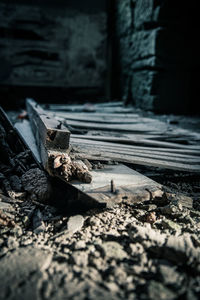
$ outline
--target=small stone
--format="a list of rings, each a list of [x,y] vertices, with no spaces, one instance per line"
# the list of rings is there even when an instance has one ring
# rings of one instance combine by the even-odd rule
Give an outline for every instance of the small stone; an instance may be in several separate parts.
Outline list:
[[[162,284],[158,282],[151,280],[148,286],[148,294],[149,298],[147,299],[156,300],[171,300],[176,298],[176,296],[172,291],[167,288]]]
[[[139,243],[134,243],[129,244],[129,246],[131,255],[136,256],[141,255],[144,251],[144,250],[143,246]]]
[[[161,223],[165,229],[171,229],[169,230],[179,231],[181,230],[181,226],[174,222],[168,219],[163,219]]]
[[[147,214],[146,217],[146,222],[150,223],[151,224],[155,223],[156,221],[156,213],[155,212],[151,212]]]
[[[123,249],[123,248],[119,243],[111,241],[112,242],[105,242],[100,246],[102,249],[105,257],[108,258],[113,258],[123,260],[125,258],[127,258],[127,254]]]
[[[68,232],[73,233],[78,232],[76,231],[80,231],[83,226],[84,222],[84,220],[83,216],[79,215],[75,215],[75,216],[70,217],[67,223],[67,226]]]
[[[75,251],[72,255],[72,262],[77,265],[81,267],[86,267],[88,263],[88,254],[86,252],[82,251]]]
[[[181,279],[179,273],[175,271],[175,268],[171,266],[167,265],[160,264],[158,267],[159,272],[161,276],[163,283],[169,285],[178,285],[176,284],[181,283],[180,280]]]
[[[75,242],[75,247],[73,247],[77,250],[84,249],[86,246],[86,244],[84,240],[82,240],[78,241],[76,244]]]
[[[97,226],[98,227],[100,225],[101,221],[100,219],[94,216],[92,216],[89,220],[89,224],[92,226]]]
[[[7,246],[9,249],[9,250],[17,248],[19,245],[19,243],[15,237],[9,237],[7,241]]]
[[[0,200],[0,210],[5,211],[14,211],[14,209],[12,205],[8,203],[2,202]]]
[[[15,226],[11,231],[14,235],[14,236],[18,237],[22,236],[23,232],[22,228],[19,226]]]
[[[27,246],[33,244],[33,240],[34,239],[25,237],[21,239],[21,244],[20,242],[21,246]]]
[[[117,284],[113,282],[108,282],[106,283],[105,284],[105,285],[109,291],[111,291],[113,293],[117,293],[119,290],[119,288]]]
[[[39,209],[34,213],[33,220],[33,229],[36,234],[39,234],[45,231],[45,224],[44,224],[42,215]]]

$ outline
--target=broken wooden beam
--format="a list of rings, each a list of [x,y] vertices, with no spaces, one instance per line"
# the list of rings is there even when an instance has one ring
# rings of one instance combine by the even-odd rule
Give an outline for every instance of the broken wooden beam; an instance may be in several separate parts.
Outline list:
[[[45,112],[41,106],[31,99],[26,99],[26,105],[32,130],[35,137],[36,142],[39,152],[40,157],[44,168],[49,174],[49,175],[58,177],[66,181],[68,181],[73,178],[78,178],[80,181],[90,183],[92,179],[90,172],[86,165],[80,160],[75,160],[71,159],[69,155],[70,149],[69,144],[70,136],[70,132],[67,127],[60,122],[51,117]]]
[[[36,137],[36,141],[38,142],[38,140],[42,142],[45,147],[52,150],[56,150],[58,149],[65,150],[69,148],[70,132],[67,127],[62,124],[63,123],[59,121],[54,118],[50,118],[49,116],[41,106],[37,104],[34,100],[30,99],[26,99],[26,105],[32,129]]]

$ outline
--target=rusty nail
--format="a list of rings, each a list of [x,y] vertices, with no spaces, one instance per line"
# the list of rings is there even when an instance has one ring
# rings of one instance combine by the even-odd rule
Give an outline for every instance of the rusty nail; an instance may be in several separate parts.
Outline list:
[[[113,178],[111,181],[111,193],[115,193],[116,190]]]

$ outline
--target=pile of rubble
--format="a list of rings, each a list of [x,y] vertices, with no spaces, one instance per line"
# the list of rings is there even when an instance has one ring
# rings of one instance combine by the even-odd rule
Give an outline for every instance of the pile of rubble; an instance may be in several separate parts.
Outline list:
[[[200,219],[200,211],[181,206],[178,201],[162,199],[162,201],[139,205],[133,207],[122,204],[108,210],[92,210],[84,214],[71,216],[63,215],[55,208],[47,205],[41,206],[29,201],[12,204],[1,201],[0,205],[8,218],[10,223],[0,228],[1,236],[0,241],[1,289],[2,299],[20,299],[22,295],[26,298],[31,296],[35,299],[104,299],[198,299],[200,291],[200,229],[199,225]]]
[[[149,201],[132,205],[124,203],[117,204],[108,209],[94,209],[84,212],[74,212],[50,205],[51,199],[56,197],[52,187],[51,181],[44,171],[39,168],[32,157],[32,153],[15,140],[15,134],[11,131],[6,131],[1,125],[0,132],[0,264],[1,269],[0,276],[1,287],[0,299],[57,299],[167,299],[199,299],[200,291],[200,180],[197,174],[194,181],[189,184],[187,175],[184,183],[184,174],[178,173],[173,173],[173,178],[178,178],[182,183],[176,186],[168,176],[160,176],[160,180],[168,186],[161,197],[156,197]],[[69,200],[75,196],[71,190],[67,196]],[[151,169],[152,176],[157,174]],[[62,190],[61,195],[66,196]]]

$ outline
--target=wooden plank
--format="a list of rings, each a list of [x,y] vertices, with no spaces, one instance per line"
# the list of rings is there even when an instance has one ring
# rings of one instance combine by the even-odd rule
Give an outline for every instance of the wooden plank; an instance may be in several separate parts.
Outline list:
[[[19,135],[20,135],[24,142],[31,151],[33,155],[37,162],[41,165],[42,163],[40,155],[38,151],[38,150],[35,139],[34,139],[32,131],[28,121],[26,120],[22,121],[24,122],[19,122],[15,123],[15,127]]]
[[[88,113],[68,113],[58,112],[60,113],[51,112],[52,116],[56,117],[57,118],[63,118],[67,120],[81,121],[90,122],[102,123],[109,124],[138,124],[138,123],[142,124],[147,123],[151,123],[164,126],[162,125],[166,123],[154,119],[142,117],[136,114],[131,114],[131,116],[127,114],[128,115],[124,114],[121,116],[121,114],[115,115],[117,114],[112,114],[104,115],[106,114],[100,115],[102,114]]]
[[[112,143],[98,142],[91,140],[83,140],[75,138],[71,138],[72,145],[88,145],[92,147],[92,149],[101,149],[101,151],[112,151],[113,153],[117,153],[134,155],[152,158],[161,159],[171,161],[187,162],[196,163],[200,162],[200,153],[198,152],[199,155],[195,156],[185,154],[184,152],[180,153],[168,153],[166,148],[165,151],[160,151],[156,149],[157,148],[148,150],[148,148],[138,149],[140,147],[135,147],[126,145],[116,144]]]
[[[144,201],[148,201],[157,196],[162,196],[163,193],[161,185],[141,174],[123,165],[119,164],[120,165],[105,165],[103,169],[92,170],[91,173],[92,177],[92,181],[90,184],[82,183],[79,181],[75,180],[65,183],[80,192],[79,197],[73,201],[77,201],[79,204],[83,202],[84,206],[95,207],[93,206],[109,207],[116,203],[123,202],[131,204]],[[16,126],[25,140],[27,136],[26,129],[30,135],[27,143],[32,151],[33,150],[34,138],[33,132],[30,129],[30,122],[24,122],[19,124],[21,126]],[[111,192],[111,179],[114,184],[114,188]],[[34,156],[38,157],[39,153]],[[34,151],[38,151],[37,147]]]
[[[97,170],[93,170],[92,173],[93,180],[89,185],[74,181],[71,182],[72,185],[82,192],[86,193],[90,197],[103,204],[107,206],[112,206],[113,203],[126,202],[124,203],[132,204],[144,201],[148,201],[156,196],[161,197],[163,193],[161,185],[141,174],[125,166],[125,165],[120,164],[118,165],[105,165],[103,169]],[[111,179],[112,181],[112,188],[111,185]]]
[[[94,113],[92,112],[104,113],[108,113],[112,114],[113,113],[118,114],[125,113],[134,113],[134,108],[130,107],[119,106],[113,107],[99,107],[95,104],[89,103],[91,104],[79,105],[60,105],[50,104],[48,105],[48,109],[52,111],[59,111],[64,112],[62,111],[69,112],[87,112]]]
[[[128,134],[124,134],[121,136],[117,137],[112,135],[108,136],[98,135],[90,135],[90,131],[87,135],[77,135],[73,134],[73,137],[78,138],[85,140],[103,141],[111,143],[116,143],[141,146],[146,146],[151,147],[153,148],[149,150],[157,149],[156,148],[160,150],[161,152],[161,148],[167,148],[167,151],[173,151],[178,153],[178,152],[180,148],[180,152],[188,153],[200,155],[200,146],[196,145],[186,145],[175,143],[152,140],[153,136],[151,134],[148,138],[148,135]],[[166,151],[166,149],[163,150]]]
[[[102,108],[107,107],[124,107],[124,102],[122,101],[113,101],[111,102],[106,102],[96,103],[96,106],[99,107],[104,107]]]
[[[27,99],[26,104],[30,122],[31,128],[33,132],[35,138],[42,164],[45,170],[52,176],[62,177],[63,180],[68,178],[67,171],[63,170],[57,166],[57,159],[60,166],[64,166],[64,162],[69,161],[70,163],[70,159],[68,155],[69,149],[69,142],[70,134],[69,130],[57,121],[49,117],[43,109],[34,101],[30,99]]]
[[[70,133],[68,129],[54,119],[50,118],[40,106],[34,101],[30,99],[27,99],[26,103],[31,127],[34,135],[39,152],[40,157],[44,168],[51,176],[57,177],[65,181],[68,181],[72,178],[79,178],[81,181],[89,183],[92,179],[92,177],[87,166],[80,160],[72,160],[69,155],[70,148],[69,147],[69,141]]]
[[[141,157],[138,155],[132,155],[116,153],[98,149],[92,149],[91,145],[85,146],[87,145],[81,145],[79,144],[78,146],[73,144],[73,147],[76,159],[101,160],[99,161],[116,161],[124,163],[127,163],[139,165],[150,166],[169,169],[182,171],[193,172],[200,172],[200,164],[190,164],[186,163],[174,162],[157,159]]]
[[[29,116],[29,118],[33,132],[36,134],[36,139],[37,143],[41,143],[48,149],[54,150],[61,149],[66,150],[69,146],[70,132],[66,126],[65,126],[60,122],[54,119],[49,117],[49,116],[35,101],[31,99],[27,99],[26,101],[26,105]]]
[[[69,120],[67,120],[67,124],[73,127],[80,128],[88,129],[103,130],[115,131],[122,132],[139,132],[152,133],[152,132],[156,133],[160,132],[159,133],[163,132],[167,130],[167,125],[161,122],[160,122],[158,127],[158,124],[151,123],[153,124],[144,124],[140,123],[132,124],[125,125],[127,124],[100,124],[93,122],[84,122]]]
[[[8,155],[12,154],[13,156],[13,152],[16,153],[24,152],[25,151],[29,149],[29,148],[22,137],[18,132],[9,119],[7,115],[0,105],[0,124],[5,128],[6,132],[10,137],[11,141],[12,139],[12,143],[10,143],[8,150]],[[38,161],[32,153],[30,155],[32,159],[33,163],[36,163],[39,167]],[[9,153],[10,151],[11,153]]]

